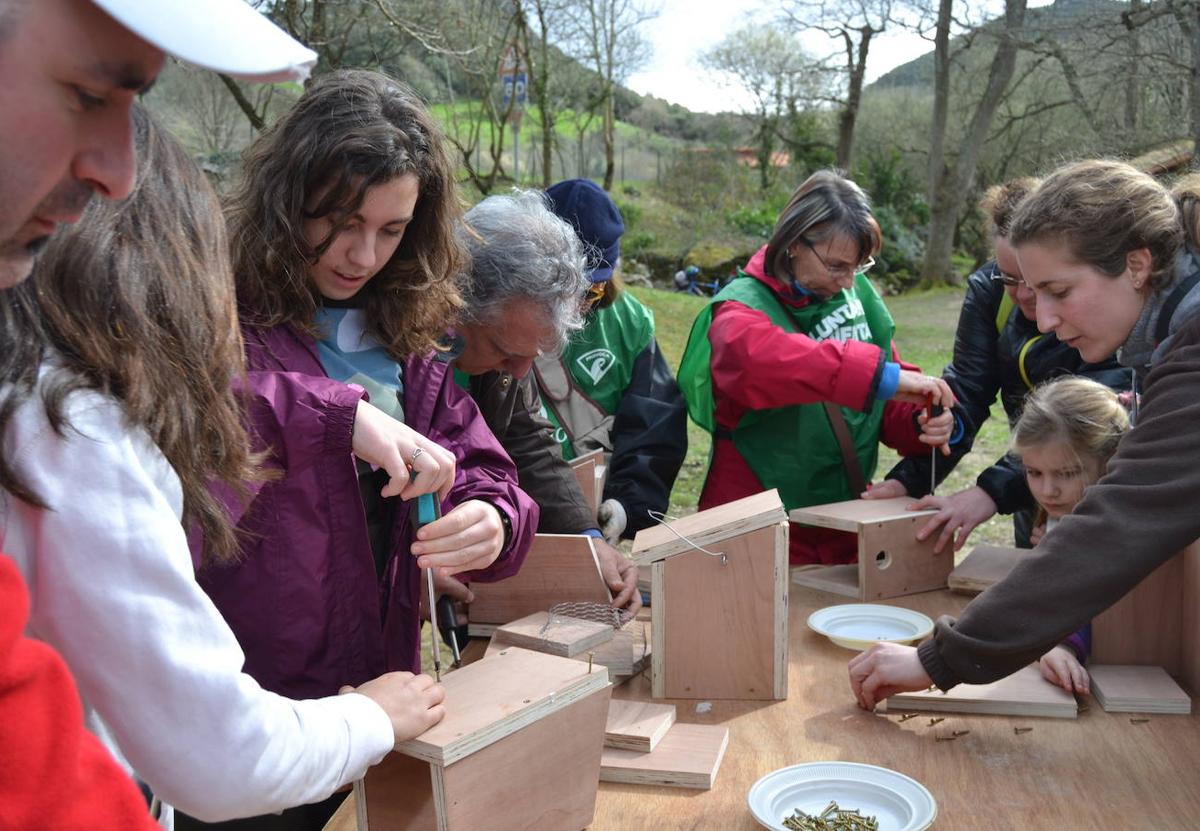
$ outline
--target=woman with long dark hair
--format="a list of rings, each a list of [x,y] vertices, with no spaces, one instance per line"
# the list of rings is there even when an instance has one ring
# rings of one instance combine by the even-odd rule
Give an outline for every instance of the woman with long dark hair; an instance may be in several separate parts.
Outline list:
[[[0,400],[2,524],[5,551],[16,560],[31,590],[29,632],[60,650],[79,684],[90,727],[160,801],[212,820],[273,811],[326,797],[380,760],[398,739],[419,734],[441,717],[441,690],[428,678],[399,675],[363,683],[356,694],[298,702],[267,692],[242,671],[243,654],[228,626],[197,584],[187,534],[204,539],[203,560],[227,563],[238,549],[224,506],[209,493],[215,482],[237,500],[262,482],[231,387],[243,366],[224,225],[219,204],[202,173],[178,144],[136,109],[134,121],[139,168],[132,196],[124,202],[95,202],[76,225],[57,234],[46,249],[31,281],[7,292],[0,351],[8,357]]]

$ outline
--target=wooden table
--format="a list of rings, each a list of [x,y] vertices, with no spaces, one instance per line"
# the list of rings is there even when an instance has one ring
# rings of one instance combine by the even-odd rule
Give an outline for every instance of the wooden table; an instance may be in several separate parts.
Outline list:
[[[846,599],[793,585],[791,589],[789,699],[782,702],[713,701],[710,712],[698,714],[695,701],[677,701],[679,722],[726,723],[731,732],[728,750],[713,789],[708,792],[601,783],[592,829],[758,829],[746,806],[747,791],[759,777],[778,768],[803,762],[836,760],[869,763],[899,770],[926,785],[938,801],[939,813],[935,828],[1008,831],[1012,829],[1200,829],[1200,716],[1152,716],[1148,723],[1132,724],[1130,714],[1105,714],[1093,700],[1077,720],[950,715],[934,728],[924,714],[900,724],[895,716],[869,714],[856,708],[849,690],[846,665],[852,654],[810,631],[804,623],[811,612]],[[888,601],[932,616],[960,611],[967,599],[942,590]],[[615,689],[613,697],[650,699],[650,680],[645,675]],[[330,822],[325,831],[354,831],[352,797]],[[952,741],[934,741],[954,730],[972,731]],[[1033,731],[1014,735],[1013,726],[1033,726]]]

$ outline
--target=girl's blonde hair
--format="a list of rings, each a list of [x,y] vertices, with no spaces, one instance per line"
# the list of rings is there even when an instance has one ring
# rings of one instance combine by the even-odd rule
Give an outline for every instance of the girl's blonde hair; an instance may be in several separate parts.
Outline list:
[[[1169,283],[1173,275],[1175,258],[1185,241],[1185,232],[1175,200],[1158,181],[1128,164],[1111,160],[1087,160],[1062,166],[1044,180],[1040,186],[1022,202],[1013,217],[1009,235],[1010,244],[1018,247],[1029,242],[1054,241],[1064,243],[1075,259],[1115,278],[1126,272],[1128,253],[1145,247],[1152,259],[1148,287],[1154,291]]]
[[[1025,400],[1024,409],[1012,432],[1012,449],[1020,456],[1024,450],[1054,442],[1064,442],[1079,459],[1095,459],[1103,467],[1115,452],[1121,437],[1129,428],[1129,418],[1116,393],[1104,385],[1086,378],[1069,376],[1052,380],[1035,388]]]

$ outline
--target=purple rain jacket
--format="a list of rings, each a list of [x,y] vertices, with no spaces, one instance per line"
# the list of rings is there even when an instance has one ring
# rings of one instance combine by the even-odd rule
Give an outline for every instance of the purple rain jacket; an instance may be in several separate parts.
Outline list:
[[[240,562],[231,566],[207,566],[197,577],[235,633],[246,655],[245,671],[267,689],[296,699],[334,695],[343,684],[358,685],[389,670],[420,671],[419,570],[408,551],[412,536],[408,504],[396,503],[391,536],[392,552],[382,580],[377,579],[351,444],[357,403],[366,395],[362,389],[326,377],[312,338],[285,326],[263,329],[242,326],[246,350],[249,424],[256,447],[271,448],[269,467],[283,471],[283,478],[260,485],[256,496],[244,510],[231,504],[242,540]],[[515,467],[485,423],[471,397],[455,384],[447,363],[413,357],[403,364],[405,424],[456,453],[456,480],[443,509],[474,499],[488,502],[507,514],[513,531],[508,545],[490,568],[456,575],[465,581],[494,581],[516,574],[531,543],[540,513],[537,504],[518,487]]]

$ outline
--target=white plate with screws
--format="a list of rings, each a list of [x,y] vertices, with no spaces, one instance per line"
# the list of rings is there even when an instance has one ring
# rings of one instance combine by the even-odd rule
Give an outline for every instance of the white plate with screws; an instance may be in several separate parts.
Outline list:
[[[907,644],[921,640],[930,634],[934,627],[933,621],[926,615],[903,608],[879,604],[864,604],[837,605],[820,609],[809,616],[807,623],[812,630],[827,637],[834,643],[848,649],[860,651],[868,649],[872,644],[880,641]]]
[[[863,817],[874,817],[879,831],[919,831],[931,827],[937,815],[937,803],[930,791],[914,779],[889,769],[867,764],[844,762],[814,762],[782,768],[760,778],[748,792],[748,805],[755,819],[767,828],[785,831],[784,819],[794,816],[796,809],[819,817],[833,802],[842,810],[858,810]]]

